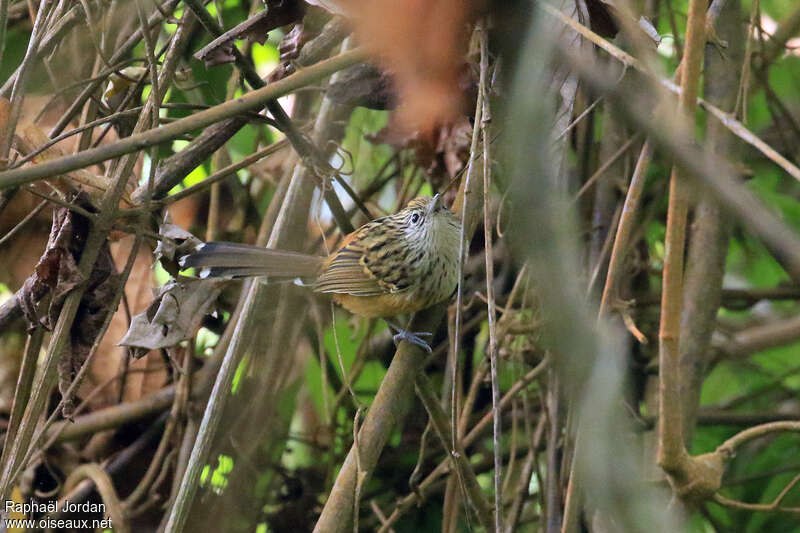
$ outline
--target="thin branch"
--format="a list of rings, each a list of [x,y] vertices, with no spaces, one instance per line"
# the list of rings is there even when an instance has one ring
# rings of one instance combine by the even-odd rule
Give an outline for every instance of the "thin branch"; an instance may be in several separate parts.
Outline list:
[[[22,112],[22,106],[25,96],[28,78],[34,62],[38,56],[38,47],[43,37],[45,22],[51,9],[54,0],[42,0],[36,17],[24,57],[21,64],[17,70],[17,75],[14,81],[10,99],[10,111],[7,124],[1,126],[6,128],[6,133],[0,137],[3,143],[0,147],[0,161],[7,161],[9,156],[12,141],[17,124]]]
[[[263,106],[266,101],[273,100],[319,80],[331,74],[363,60],[365,56],[364,52],[357,49],[337,56],[301,70],[294,74],[243,96],[154,129],[129,136],[116,142],[44,163],[27,167],[0,172],[0,190],[28,183],[82,168],[171,140],[191,131],[205,127],[229,117],[255,110]]]
[[[448,367],[447,372],[450,379],[449,387],[450,397],[449,401],[451,432],[450,452],[455,454],[460,438],[458,429],[459,425],[458,388],[457,377],[459,373],[459,354],[460,348],[464,282],[464,266],[469,243],[477,225],[479,213],[468,212],[469,200],[466,192],[476,187],[474,175],[477,166],[475,162],[481,154],[478,144],[481,131],[484,92],[479,90],[476,101],[475,115],[470,144],[469,158],[461,188],[465,193],[458,196],[453,206],[454,211],[459,212],[461,225],[459,237],[458,274],[458,280],[455,298],[455,307],[453,319],[453,330],[447,362]],[[485,76],[485,72],[481,69],[481,75]],[[471,209],[475,209],[474,202]],[[471,228],[467,226],[469,220]]]
[[[419,485],[417,491],[407,495],[398,501],[384,526],[378,532],[385,533],[390,525],[394,524],[399,518],[413,506],[421,502],[420,495],[437,481],[448,469],[448,459],[438,464]],[[550,360],[545,358],[535,367],[528,372],[513,385],[505,394],[500,402],[500,410],[504,409],[511,404],[512,400],[533,381],[539,378],[550,365]],[[473,444],[493,420],[493,414],[490,410],[476,423],[460,442],[465,449]]]
[[[612,249],[604,287],[598,313],[599,318],[605,316],[617,297],[618,284],[623,274],[624,261],[635,225],[638,209],[644,190],[646,179],[646,171],[653,156],[653,144],[647,139],[642,148],[627,191],[616,233],[616,237]]]
[[[784,223],[755,196],[750,189],[737,179],[738,171],[717,154],[699,150],[688,136],[677,138],[672,131],[679,127],[687,131],[687,125],[664,128],[662,124],[654,124],[649,111],[631,103],[631,98],[616,86],[614,81],[592,69],[588,60],[559,49],[559,54],[581,73],[582,78],[594,88],[612,97],[616,111],[646,134],[655,145],[663,148],[673,155],[683,168],[711,190],[722,207],[743,220],[753,232],[761,238],[793,279],[800,280],[800,237]]]
[[[793,507],[775,506],[772,503],[768,504],[757,504],[742,502],[730,499],[717,493],[713,495],[713,501],[723,506],[739,510],[744,510],[752,512],[784,512],[796,514],[800,514],[800,506]]]
[[[72,491],[83,479],[91,479],[100,495],[106,512],[112,521],[115,531],[119,531],[119,533],[130,533],[131,529],[118,495],[110,476],[97,463],[87,463],[79,466],[72,471],[65,482],[64,491]]]
[[[322,153],[314,144],[303,137],[276,98],[265,102],[266,107],[290,142],[297,153],[323,182],[328,175],[333,175],[355,203],[369,216],[369,213],[349,186],[330,166]],[[344,210],[337,196],[333,194],[331,188],[322,183],[323,195],[337,223],[344,234],[351,233],[354,229],[345,215]],[[234,59],[243,76],[254,89],[264,88],[265,83],[257,73],[251,62],[243,56],[234,42],[232,49]],[[223,30],[198,0],[185,0],[190,7],[210,33],[219,39],[223,39]],[[267,13],[268,9],[251,18],[248,23]],[[203,50],[194,55],[199,58]]]
[[[492,396],[493,428],[494,482],[495,521],[494,526],[496,533],[503,533],[502,478],[501,439],[501,414],[499,408],[500,395],[498,380],[498,370],[497,335],[495,301],[493,285],[494,281],[494,261],[492,239],[493,224],[491,223],[489,190],[491,178],[491,141],[488,132],[488,125],[491,121],[491,116],[488,91],[488,37],[485,21],[479,28],[480,50],[481,50],[479,87],[483,94],[482,102],[481,133],[483,148],[483,197],[485,257],[486,276],[485,277],[489,334],[489,352]]]
[[[758,325],[747,328],[735,333],[729,340],[720,347],[726,356],[739,359],[746,357],[754,353],[774,347],[787,345],[800,339],[800,317],[796,316],[784,319],[770,321],[762,325]]]
[[[630,149],[634,142],[636,142],[640,136],[638,133],[633,135],[613,154],[590,176],[575,195],[576,200],[582,196],[616,161]]]
[[[29,401],[37,362],[40,353],[44,335],[44,329],[40,324],[30,332],[27,339],[25,349],[17,378],[12,407],[6,432],[4,436],[4,444],[0,461],[0,469],[6,465],[11,447],[10,443],[14,442],[19,428],[21,418]]]
[[[785,432],[800,432],[800,421],[779,421],[777,422],[767,423],[746,429],[729,438],[716,448],[716,452],[729,459],[734,456],[737,448],[752,440],[764,437],[772,433]]]
[[[11,0],[0,0],[0,64],[3,64],[3,58],[5,47],[8,17],[8,8]]]
[[[102,83],[110,72],[104,73],[107,75],[96,78],[82,90],[80,94],[70,105],[50,131],[49,137],[54,137],[60,134],[80,111],[89,98],[99,89]],[[118,65],[123,59],[129,56],[142,38],[141,30],[137,29],[116,49],[113,55],[108,61],[113,65]],[[167,13],[172,11],[179,0],[166,0],[162,6],[153,13],[149,19],[149,27],[152,28],[157,25],[162,23]]]
[[[787,15],[778,25],[767,44],[760,62],[762,67],[771,63],[782,53],[785,51],[787,41],[797,34],[798,29],[800,29],[800,6],[797,6],[794,10]]]
[[[1,246],[10,240],[18,233],[32,220],[38,215],[47,204],[47,201],[42,201],[32,210],[18,223],[4,235],[0,239],[0,246]]]
[[[682,97],[683,90],[672,82],[656,75],[637,59],[623,51],[575,20],[565,16],[544,1],[536,4],[594,43],[626,66],[630,66],[654,80],[671,92]],[[760,151],[769,159],[779,166],[794,178],[800,181],[800,169],[768,145],[762,141],[733,116],[697,96],[695,91],[693,101],[707,111],[737,136]]]
[[[429,414],[432,425],[444,448],[450,448],[455,441],[457,447],[448,453],[450,461],[464,487],[468,499],[476,511],[476,517],[483,527],[489,531],[496,522],[494,515],[496,511],[485,497],[482,492],[474,471],[469,462],[465,449],[450,435],[451,429],[447,422],[447,416],[441,407],[429,379],[422,373],[418,373],[415,382],[417,394]]]
[[[266,157],[272,155],[289,146],[287,139],[281,139],[254,153],[247,156],[240,161],[229,165],[213,173],[202,181],[184,189],[159,201],[154,202],[154,205],[163,206],[169,205],[204,190],[217,183],[224,180],[233,175],[239,170],[247,167]]]

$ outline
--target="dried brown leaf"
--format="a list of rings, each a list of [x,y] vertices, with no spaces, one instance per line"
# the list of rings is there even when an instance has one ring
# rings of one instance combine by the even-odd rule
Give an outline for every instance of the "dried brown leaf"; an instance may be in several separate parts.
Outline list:
[[[360,39],[377,57],[382,66],[394,75],[400,95],[399,122],[411,131],[418,130],[424,135],[432,131],[436,126],[453,120],[460,111],[461,92],[459,88],[460,70],[464,60],[469,34],[468,21],[475,11],[473,2],[462,0],[441,0],[437,2],[414,0],[399,2],[388,0],[376,0],[369,2],[358,2],[354,0],[344,0],[340,3],[354,22],[356,32]]]
[[[590,28],[601,36],[609,38],[615,37],[619,30],[619,26],[614,16],[617,16],[616,9],[612,2],[601,0],[586,0],[586,5],[589,16]]]
[[[163,223],[159,229],[159,234],[163,237],[159,241],[154,251],[155,258],[161,262],[165,269],[173,276],[177,276],[180,268],[177,262],[178,258],[195,250],[197,246],[202,243],[199,239],[189,232],[176,225],[168,223]]]
[[[85,240],[89,227],[89,220],[64,208],[53,211],[53,220],[47,245],[35,267],[32,275],[27,278],[23,285],[20,302],[25,317],[31,325],[39,324],[51,330],[58,317],[61,305],[68,292],[84,280],[77,269],[77,260],[81,251],[77,242]]]
[[[226,281],[180,277],[169,282],[160,288],[152,304],[144,312],[133,317],[130,328],[123,338],[119,341],[119,345],[134,347],[143,351],[170,347],[192,337],[219,294]]]
[[[270,74],[268,80],[272,82],[279,80],[290,74],[294,71],[292,64],[299,56],[301,48],[309,38],[309,36],[304,24],[296,23],[290,32],[283,37],[278,47],[279,53],[279,63]]]
[[[464,167],[468,159],[472,129],[472,124],[467,116],[461,116],[451,123],[435,128],[431,136],[423,136],[415,132],[410,134],[405,130],[397,125],[394,115],[390,115],[390,120],[386,127],[375,134],[365,137],[373,143],[387,143],[398,149],[412,149],[418,165],[426,170],[430,178],[436,182],[436,178],[446,177],[452,180]]]
[[[31,276],[24,283],[19,299],[24,315],[30,324],[40,324],[50,331],[54,327],[67,295],[79,285],[85,283],[86,287],[69,334],[68,344],[59,361],[59,391],[65,395],[76,374],[85,361],[109,313],[114,311],[110,308],[119,280],[107,241],[103,244],[93,269],[87,280],[80,274],[77,264],[84,247],[91,223],[84,216],[63,208],[53,211],[53,221],[47,245]],[[79,193],[71,202],[87,209],[93,209],[85,193]],[[72,401],[66,400],[63,412],[68,418],[73,409]]]

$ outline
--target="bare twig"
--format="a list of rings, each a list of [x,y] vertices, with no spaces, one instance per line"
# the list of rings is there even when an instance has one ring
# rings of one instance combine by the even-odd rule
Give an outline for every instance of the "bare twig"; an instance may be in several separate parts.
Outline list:
[[[483,149],[483,197],[486,280],[486,292],[488,312],[490,372],[491,376],[493,424],[494,486],[495,522],[494,526],[496,533],[503,533],[502,478],[502,467],[500,443],[501,433],[501,414],[499,408],[500,395],[498,380],[498,365],[496,316],[493,284],[494,280],[494,261],[492,241],[492,225],[489,204],[489,194],[491,166],[490,137],[488,133],[488,125],[491,121],[488,90],[488,39],[485,21],[479,32],[481,54],[480,65],[480,89],[483,93],[482,103],[481,130]]]
[[[65,491],[69,491],[76,487],[79,483],[85,479],[91,479],[101,496],[107,513],[111,520],[114,526],[114,530],[123,533],[130,533],[130,528],[129,523],[125,514],[118,495],[110,476],[96,463],[88,463],[79,466],[71,472],[65,483]]]
[[[26,224],[27,224],[37,216],[47,204],[47,201],[42,201],[8,232],[0,238],[0,246],[4,244],[10,240],[24,228]]]
[[[10,99],[10,110],[8,122],[5,126],[7,134],[0,136],[3,143],[0,147],[0,161],[7,161],[14,133],[22,111],[22,106],[26,91],[26,87],[31,68],[38,55],[38,47],[44,35],[45,23],[53,4],[53,0],[42,0],[33,27],[24,58],[17,71],[17,75],[14,81]]]
[[[761,325],[752,326],[736,333],[724,344],[720,347],[726,356],[734,358],[744,358],[754,353],[774,347],[786,345],[796,341],[800,336],[800,317],[791,317],[781,320],[773,320]]]
[[[495,511],[482,492],[474,471],[470,465],[467,455],[460,442],[456,441],[450,434],[451,430],[447,422],[447,416],[441,407],[430,382],[424,373],[418,373],[415,382],[417,393],[428,413],[435,431],[445,449],[452,446],[455,441],[457,448],[449,451],[448,456],[464,488],[469,501],[475,510],[477,519],[487,530],[491,530],[492,526],[496,521],[493,515]]]
[[[64,157],[42,164],[0,172],[0,189],[5,189],[81,168],[136,151],[174,139],[190,131],[208,126],[225,118],[258,109],[267,101],[277,98],[316,81],[362,60],[365,56],[361,50],[353,50],[311,66],[283,79],[247,94],[235,100],[229,101],[155,129],[129,136],[116,142]]]
[[[385,533],[390,525],[394,523],[409,509],[415,504],[420,502],[419,496],[447,471],[448,459],[438,465],[419,485],[418,490],[400,499],[384,525],[378,533]],[[549,359],[544,359],[515,383],[505,394],[499,404],[501,410],[507,407],[516,395],[536,379],[540,377],[550,364]],[[460,442],[466,448],[473,444],[493,420],[493,414],[490,410],[476,423]]]
[[[793,279],[800,279],[800,238],[761,203],[753,193],[736,179],[737,171],[726,161],[715,154],[698,150],[689,138],[679,139],[664,128],[654,126],[649,113],[634,105],[630,105],[630,98],[622,102],[623,92],[616,88],[614,81],[591,70],[585,60],[564,52],[560,52],[591,86],[613,96],[615,109],[633,124],[647,134],[654,145],[662,147],[672,153],[690,175],[701,180],[713,193],[723,208],[743,219],[774,253]]]
[[[0,458],[0,468],[4,468],[8,460],[7,456],[11,448],[10,444],[15,440],[22,415],[29,400],[37,361],[41,348],[45,329],[41,326],[36,326],[29,334],[27,340],[14,394],[14,399],[4,440],[3,452]]]
[[[684,439],[688,446],[691,441],[703,381],[713,352],[709,347],[717,319],[729,240],[728,224],[722,209],[707,191],[702,191],[694,213],[684,284],[684,307],[681,320],[679,349],[681,393]],[[738,68],[743,51],[741,45],[743,29],[740,22],[741,13],[737,2],[730,2],[718,20],[718,35],[730,43],[727,49],[728,57],[722,58],[712,46],[706,47],[704,90],[706,97],[724,109],[734,109],[737,83],[740,76]],[[733,161],[737,161],[736,141],[725,127],[713,121],[707,124],[707,144],[709,150],[723,155]]]
[[[785,50],[787,41],[795,35],[800,27],[800,6],[796,6],[779,24],[768,43],[763,53],[760,63],[762,67],[771,63]],[[751,26],[750,31],[754,31]]]
[[[607,52],[613,57],[627,66],[633,67],[637,70],[649,76],[667,90],[682,97],[684,89],[677,86],[672,82],[654,74],[637,59],[623,51],[575,20],[565,16],[553,8],[547,2],[536,4],[554,16]],[[740,138],[760,151],[769,159],[782,168],[794,178],[800,181],[800,169],[767,144],[762,141],[734,117],[699,97],[695,91],[693,102],[695,102],[708,112]]]
[[[0,0],[0,65],[2,62],[5,46],[6,36],[8,17],[8,8],[11,0]]]

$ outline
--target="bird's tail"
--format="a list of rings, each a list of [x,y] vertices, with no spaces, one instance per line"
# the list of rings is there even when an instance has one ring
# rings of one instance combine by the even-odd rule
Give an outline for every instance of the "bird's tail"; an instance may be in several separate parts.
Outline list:
[[[194,267],[200,269],[199,277],[225,277],[230,278],[253,277],[266,277],[275,281],[299,279],[306,283],[315,281],[320,271],[324,258],[303,253],[271,249],[245,244],[225,242],[209,242],[201,245],[193,252],[181,258],[180,263],[183,268]]]

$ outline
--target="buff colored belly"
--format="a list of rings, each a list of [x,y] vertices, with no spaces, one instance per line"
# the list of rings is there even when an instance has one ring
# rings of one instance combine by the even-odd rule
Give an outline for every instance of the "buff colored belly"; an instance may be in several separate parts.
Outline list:
[[[396,315],[413,313],[427,306],[428,302],[412,294],[405,293],[385,294],[374,296],[356,296],[338,293],[333,295],[333,299],[353,314],[366,317],[387,317]]]

